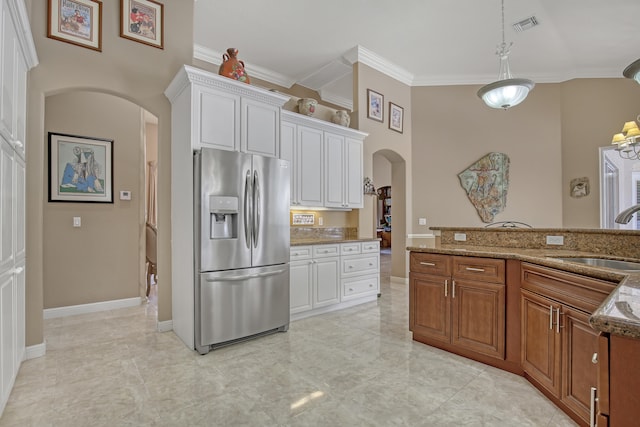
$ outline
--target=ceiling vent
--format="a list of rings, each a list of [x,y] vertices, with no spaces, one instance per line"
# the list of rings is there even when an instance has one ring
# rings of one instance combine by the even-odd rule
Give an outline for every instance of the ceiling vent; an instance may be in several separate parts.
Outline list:
[[[528,30],[540,24],[535,16],[530,17],[513,24],[513,27],[516,32],[522,32],[526,30]]]

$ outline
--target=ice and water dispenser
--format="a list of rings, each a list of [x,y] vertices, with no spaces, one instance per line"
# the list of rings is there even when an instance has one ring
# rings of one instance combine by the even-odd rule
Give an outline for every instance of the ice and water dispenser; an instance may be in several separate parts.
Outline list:
[[[210,239],[224,239],[237,238],[238,214],[238,197],[220,196],[209,196],[210,225]]]

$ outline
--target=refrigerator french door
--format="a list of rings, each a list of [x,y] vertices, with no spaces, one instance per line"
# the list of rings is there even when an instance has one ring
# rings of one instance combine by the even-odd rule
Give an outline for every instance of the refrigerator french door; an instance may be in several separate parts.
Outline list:
[[[274,331],[287,331],[289,323],[289,178],[289,163],[283,160],[230,151],[203,148],[194,153],[194,167],[196,190],[195,223],[196,261],[195,300],[195,335],[196,350],[203,355],[213,348]]]

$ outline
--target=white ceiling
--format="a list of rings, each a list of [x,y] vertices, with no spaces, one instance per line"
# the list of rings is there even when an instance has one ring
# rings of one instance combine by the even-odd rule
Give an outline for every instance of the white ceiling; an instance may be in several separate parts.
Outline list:
[[[347,107],[351,105],[352,87],[351,64],[358,60],[412,86],[463,84],[485,84],[497,79],[499,63],[494,51],[501,40],[501,0],[246,0],[239,2],[212,0],[195,0],[194,57],[219,65],[226,47],[236,47],[249,75],[287,87],[297,83],[320,92],[323,99]],[[509,57],[513,77],[529,78],[539,83],[558,82],[580,77],[621,77],[623,68],[640,57],[640,0],[505,0],[505,39],[514,43]],[[516,32],[511,25],[533,15],[537,18],[539,25],[523,32]]]

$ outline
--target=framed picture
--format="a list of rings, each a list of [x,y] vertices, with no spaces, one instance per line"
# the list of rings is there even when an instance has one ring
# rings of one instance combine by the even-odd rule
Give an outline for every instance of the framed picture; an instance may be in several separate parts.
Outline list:
[[[102,18],[102,2],[93,0],[48,0],[48,28],[47,37],[54,39],[99,51],[102,49],[101,24]]]
[[[370,89],[367,89],[367,98],[368,102],[367,115],[368,118],[378,121],[383,122],[384,118],[383,112],[384,100],[383,95],[376,92]]]
[[[399,133],[403,133],[403,108],[389,101],[389,129],[399,132]]]
[[[132,40],[158,48],[163,50],[163,28],[164,24],[163,9],[163,4],[152,0],[120,0],[121,3],[120,36]]]
[[[48,164],[49,168],[48,183],[48,202],[90,202],[113,203],[113,140],[48,132]]]

